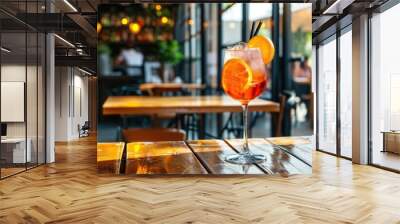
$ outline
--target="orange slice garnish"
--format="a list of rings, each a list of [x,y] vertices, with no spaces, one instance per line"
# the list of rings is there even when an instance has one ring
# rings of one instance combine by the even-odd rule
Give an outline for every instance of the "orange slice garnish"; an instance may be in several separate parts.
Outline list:
[[[252,85],[253,78],[253,74],[251,69],[249,65],[242,59],[238,58],[234,58],[227,60],[223,67],[222,74],[222,84],[224,91],[234,98],[238,99],[243,97],[244,92]]]
[[[248,45],[251,48],[259,48],[261,52],[263,60],[263,61],[265,64],[269,64],[272,60],[274,57],[275,52],[275,48],[273,43],[270,39],[260,35],[256,35],[258,36],[255,36],[249,40]]]

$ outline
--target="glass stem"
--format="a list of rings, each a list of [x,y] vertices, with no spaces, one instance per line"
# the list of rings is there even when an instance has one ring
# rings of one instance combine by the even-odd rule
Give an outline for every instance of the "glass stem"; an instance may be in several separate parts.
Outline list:
[[[242,105],[243,113],[243,147],[243,154],[250,154],[248,144],[248,104],[244,104]]]

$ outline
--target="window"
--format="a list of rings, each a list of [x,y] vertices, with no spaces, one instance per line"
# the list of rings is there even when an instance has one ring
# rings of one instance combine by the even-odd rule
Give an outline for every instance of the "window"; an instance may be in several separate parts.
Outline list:
[[[372,38],[371,58],[372,62],[371,65],[372,69],[371,74],[371,116],[371,123],[372,157],[372,164],[379,165],[393,169],[400,170],[400,156],[398,151],[400,142],[400,134],[396,131],[400,131],[400,105],[398,97],[400,94],[400,69],[398,59],[398,53],[400,49],[398,42],[400,34],[394,27],[398,27],[398,21],[400,21],[400,5],[397,5],[381,13],[374,15],[371,20]],[[384,139],[385,135],[389,139]],[[387,135],[383,133],[388,131]]]
[[[222,44],[226,46],[227,45],[235,44],[236,43],[242,41],[242,32],[241,34],[242,26],[242,5],[244,4],[238,3],[232,5],[228,5],[222,15],[222,27],[223,31],[222,38],[223,36]]]
[[[336,115],[336,97],[337,93],[336,88],[336,74],[337,76],[336,67],[336,40],[334,36],[330,41],[324,44],[320,45],[318,51],[319,60],[318,83],[318,117],[319,115],[318,124],[318,144],[319,149],[328,152],[336,154],[336,138],[337,134]]]
[[[351,29],[340,36],[340,145],[341,155],[345,157],[352,158],[352,34]]]

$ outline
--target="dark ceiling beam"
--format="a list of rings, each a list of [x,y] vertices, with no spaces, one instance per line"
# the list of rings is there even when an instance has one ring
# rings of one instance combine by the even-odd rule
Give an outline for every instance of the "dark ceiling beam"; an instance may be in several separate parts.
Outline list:
[[[83,31],[87,34],[89,38],[87,38],[88,43],[92,46],[95,46],[97,43],[97,33],[95,28],[90,24],[86,18],[79,14],[68,14],[68,17],[72,20],[78,25],[80,26]]]
[[[52,32],[75,31],[82,31],[81,27],[75,23],[72,19],[65,15],[60,13],[39,13],[41,14],[33,13],[20,13],[16,15],[16,18],[34,28],[43,32]],[[12,21],[14,19],[1,19],[2,23],[4,20],[6,27],[12,29],[12,25],[16,23]]]
[[[86,0],[86,2],[91,8],[95,13],[97,11],[97,7],[96,7],[92,4],[90,0]]]
[[[352,4],[356,0],[335,0],[337,1],[333,1],[329,6],[324,9],[323,14],[329,14],[333,15],[338,14],[343,14],[343,11]]]
[[[55,65],[58,66],[70,66],[85,67],[89,68],[94,71],[96,71],[97,63],[97,61],[95,57],[87,56],[55,56]]]
[[[73,6],[77,11],[75,11],[63,1],[55,1],[54,3],[55,7],[59,9],[70,19],[76,23],[87,36],[87,43],[91,46],[96,46],[97,42],[96,40],[97,38],[97,33],[94,25],[93,25],[82,15],[82,11],[87,11],[87,9],[81,10],[81,6],[79,1],[75,1],[69,0],[69,4]],[[90,4],[89,7],[90,7],[94,6]]]
[[[328,15],[330,16],[325,15],[327,16],[321,16],[317,17],[317,19],[312,24],[312,32],[314,33],[319,31],[323,29],[325,29],[324,28],[330,20],[331,20],[336,16]]]
[[[29,28],[33,30],[36,29],[24,21],[24,19],[21,19],[19,16],[12,13],[5,9],[0,7],[0,12],[5,15],[6,15],[6,19],[7,17],[12,19],[17,23],[21,24],[22,25],[26,25],[28,29]],[[25,18],[24,16],[23,18]]]

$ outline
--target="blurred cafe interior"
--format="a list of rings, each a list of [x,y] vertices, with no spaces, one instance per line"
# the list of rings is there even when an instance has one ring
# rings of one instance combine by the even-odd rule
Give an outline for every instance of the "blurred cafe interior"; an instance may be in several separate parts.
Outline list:
[[[270,38],[276,48],[274,60],[266,65],[267,75],[267,86],[258,98],[277,107],[271,110],[267,104],[264,109],[249,113],[249,137],[295,136],[308,136],[313,134],[313,111],[312,46],[311,3],[232,3],[210,4],[187,3],[183,4],[152,4],[100,5],[98,9],[97,31],[98,35],[98,109],[99,113],[98,134],[98,142],[121,141],[127,138],[128,130],[136,130],[142,134],[133,133],[141,140],[153,141],[163,137],[163,130],[169,136],[175,136],[167,131],[181,132],[181,137],[163,140],[182,140],[234,138],[242,138],[242,111],[231,111],[228,106],[214,98],[216,104],[209,107],[203,106],[201,114],[191,110],[190,103],[187,112],[169,110],[162,106],[176,106],[183,110],[187,102],[180,96],[194,96],[196,101],[202,96],[225,96],[221,83],[222,70],[224,62],[224,51],[239,43],[246,43],[249,39],[253,24],[260,24],[258,34]],[[138,113],[110,112],[103,108],[109,96],[153,96],[157,98],[146,98],[146,102],[138,100],[130,103],[137,104],[134,110],[139,111],[143,109],[140,104],[163,104],[158,112]],[[179,98],[165,98],[174,96]]]

